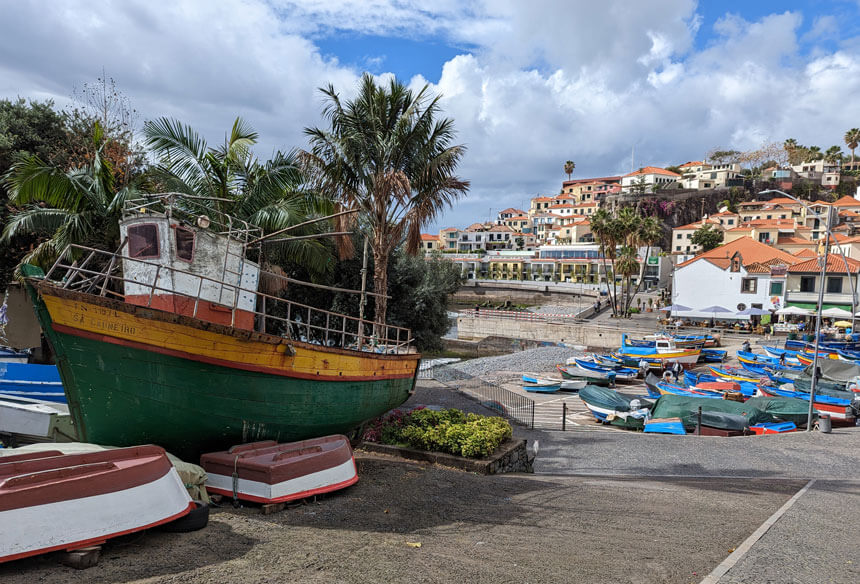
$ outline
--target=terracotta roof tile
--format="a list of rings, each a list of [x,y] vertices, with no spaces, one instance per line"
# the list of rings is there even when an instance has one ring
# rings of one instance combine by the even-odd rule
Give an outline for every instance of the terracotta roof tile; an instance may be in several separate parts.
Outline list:
[[[628,174],[624,175],[625,177],[642,175],[651,174],[656,174],[676,177],[680,177],[680,174],[669,171],[662,168],[650,166],[647,166]]]
[[[430,234],[421,234],[421,240],[424,241],[438,241],[438,236]]]
[[[845,266],[846,261],[850,273],[856,273],[860,272],[860,262],[851,258],[843,258],[840,254],[827,254],[826,273],[846,273]],[[789,267],[788,271],[791,273],[819,273],[821,268],[817,257],[796,264]]]
[[[685,163],[678,166],[678,168],[682,168],[694,166],[702,166],[706,164],[702,161],[691,161],[686,163]]]
[[[797,258],[789,253],[779,250],[763,243],[758,242],[749,237],[742,237],[708,251],[704,252],[689,260],[678,265],[677,267],[683,267],[701,259],[704,259],[721,266],[737,253],[741,255],[744,266],[776,259],[788,265],[797,262]]]
[[[860,201],[852,197],[846,195],[837,200],[833,204],[834,206],[843,207],[860,207]]]
[[[816,257],[816,252],[808,248],[804,248],[794,253],[795,256],[799,258],[810,257]]]

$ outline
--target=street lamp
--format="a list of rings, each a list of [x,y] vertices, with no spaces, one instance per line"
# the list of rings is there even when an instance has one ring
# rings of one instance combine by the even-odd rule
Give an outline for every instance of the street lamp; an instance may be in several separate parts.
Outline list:
[[[823,251],[823,256],[819,254],[819,263],[821,268],[816,319],[813,360],[812,365],[812,377],[810,387],[810,399],[806,432],[812,431],[812,419],[814,408],[814,401],[817,387],[819,347],[822,311],[827,259],[831,229],[831,220],[833,207],[829,205],[825,225],[825,243]],[[856,295],[850,270],[842,248],[838,246],[839,251],[844,263],[852,295],[852,334],[855,329]],[[769,189],[758,193],[759,195],[773,193],[777,193],[801,204],[806,210],[816,218],[820,218],[821,214],[813,212],[807,204],[798,198],[779,190]]]

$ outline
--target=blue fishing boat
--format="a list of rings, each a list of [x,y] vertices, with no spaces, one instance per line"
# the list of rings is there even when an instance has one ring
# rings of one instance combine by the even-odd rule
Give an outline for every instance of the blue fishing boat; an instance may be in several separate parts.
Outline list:
[[[29,352],[14,349],[7,347],[0,347],[0,363],[27,363],[29,359]]]
[[[683,422],[680,418],[660,418],[646,421],[644,425],[644,433],[658,433],[680,435],[685,435],[686,433]]]
[[[594,362],[583,359],[574,359],[574,363],[577,368],[586,372],[595,373],[599,375],[606,375],[607,380],[612,373],[616,381],[630,381],[634,379],[638,376],[638,370],[633,368],[621,368],[604,366]]]
[[[53,365],[44,365],[9,362],[0,362],[0,393],[8,395],[61,403],[68,403],[57,367]]]
[[[712,349],[702,348],[698,361],[700,363],[722,363],[727,356],[727,351],[725,350]]]

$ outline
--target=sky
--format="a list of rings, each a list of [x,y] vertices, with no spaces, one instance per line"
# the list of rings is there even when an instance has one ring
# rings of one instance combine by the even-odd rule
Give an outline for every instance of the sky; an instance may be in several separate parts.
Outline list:
[[[559,193],[566,159],[576,162],[575,179],[623,174],[645,165],[664,166],[702,159],[713,148],[747,150],[791,137],[803,145],[842,146],[845,130],[860,126],[860,0],[799,1],[589,0],[433,0],[218,0],[60,0],[0,0],[0,98],[53,99],[59,107],[67,107],[75,89],[107,73],[144,120],[168,115],[192,126],[212,144],[220,143],[236,116],[243,116],[261,135],[255,153],[265,160],[275,151],[306,147],[304,127],[323,126],[319,88],[331,84],[345,97],[353,95],[364,70],[384,79],[392,74],[417,89],[426,85],[440,97],[444,115],[455,120],[456,142],[468,148],[457,174],[471,183],[469,194],[427,226],[426,232],[488,220],[507,207],[527,208],[530,197]]]

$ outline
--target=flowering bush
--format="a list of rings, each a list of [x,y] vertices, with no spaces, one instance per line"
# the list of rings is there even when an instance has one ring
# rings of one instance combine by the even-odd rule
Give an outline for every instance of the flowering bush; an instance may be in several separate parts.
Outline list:
[[[420,408],[404,413],[397,409],[390,414],[374,421],[365,432],[364,440],[378,443],[403,445],[423,450],[443,452],[466,457],[479,458],[490,454],[512,436],[512,429],[509,423],[502,418],[481,416],[452,409],[438,411]]]

